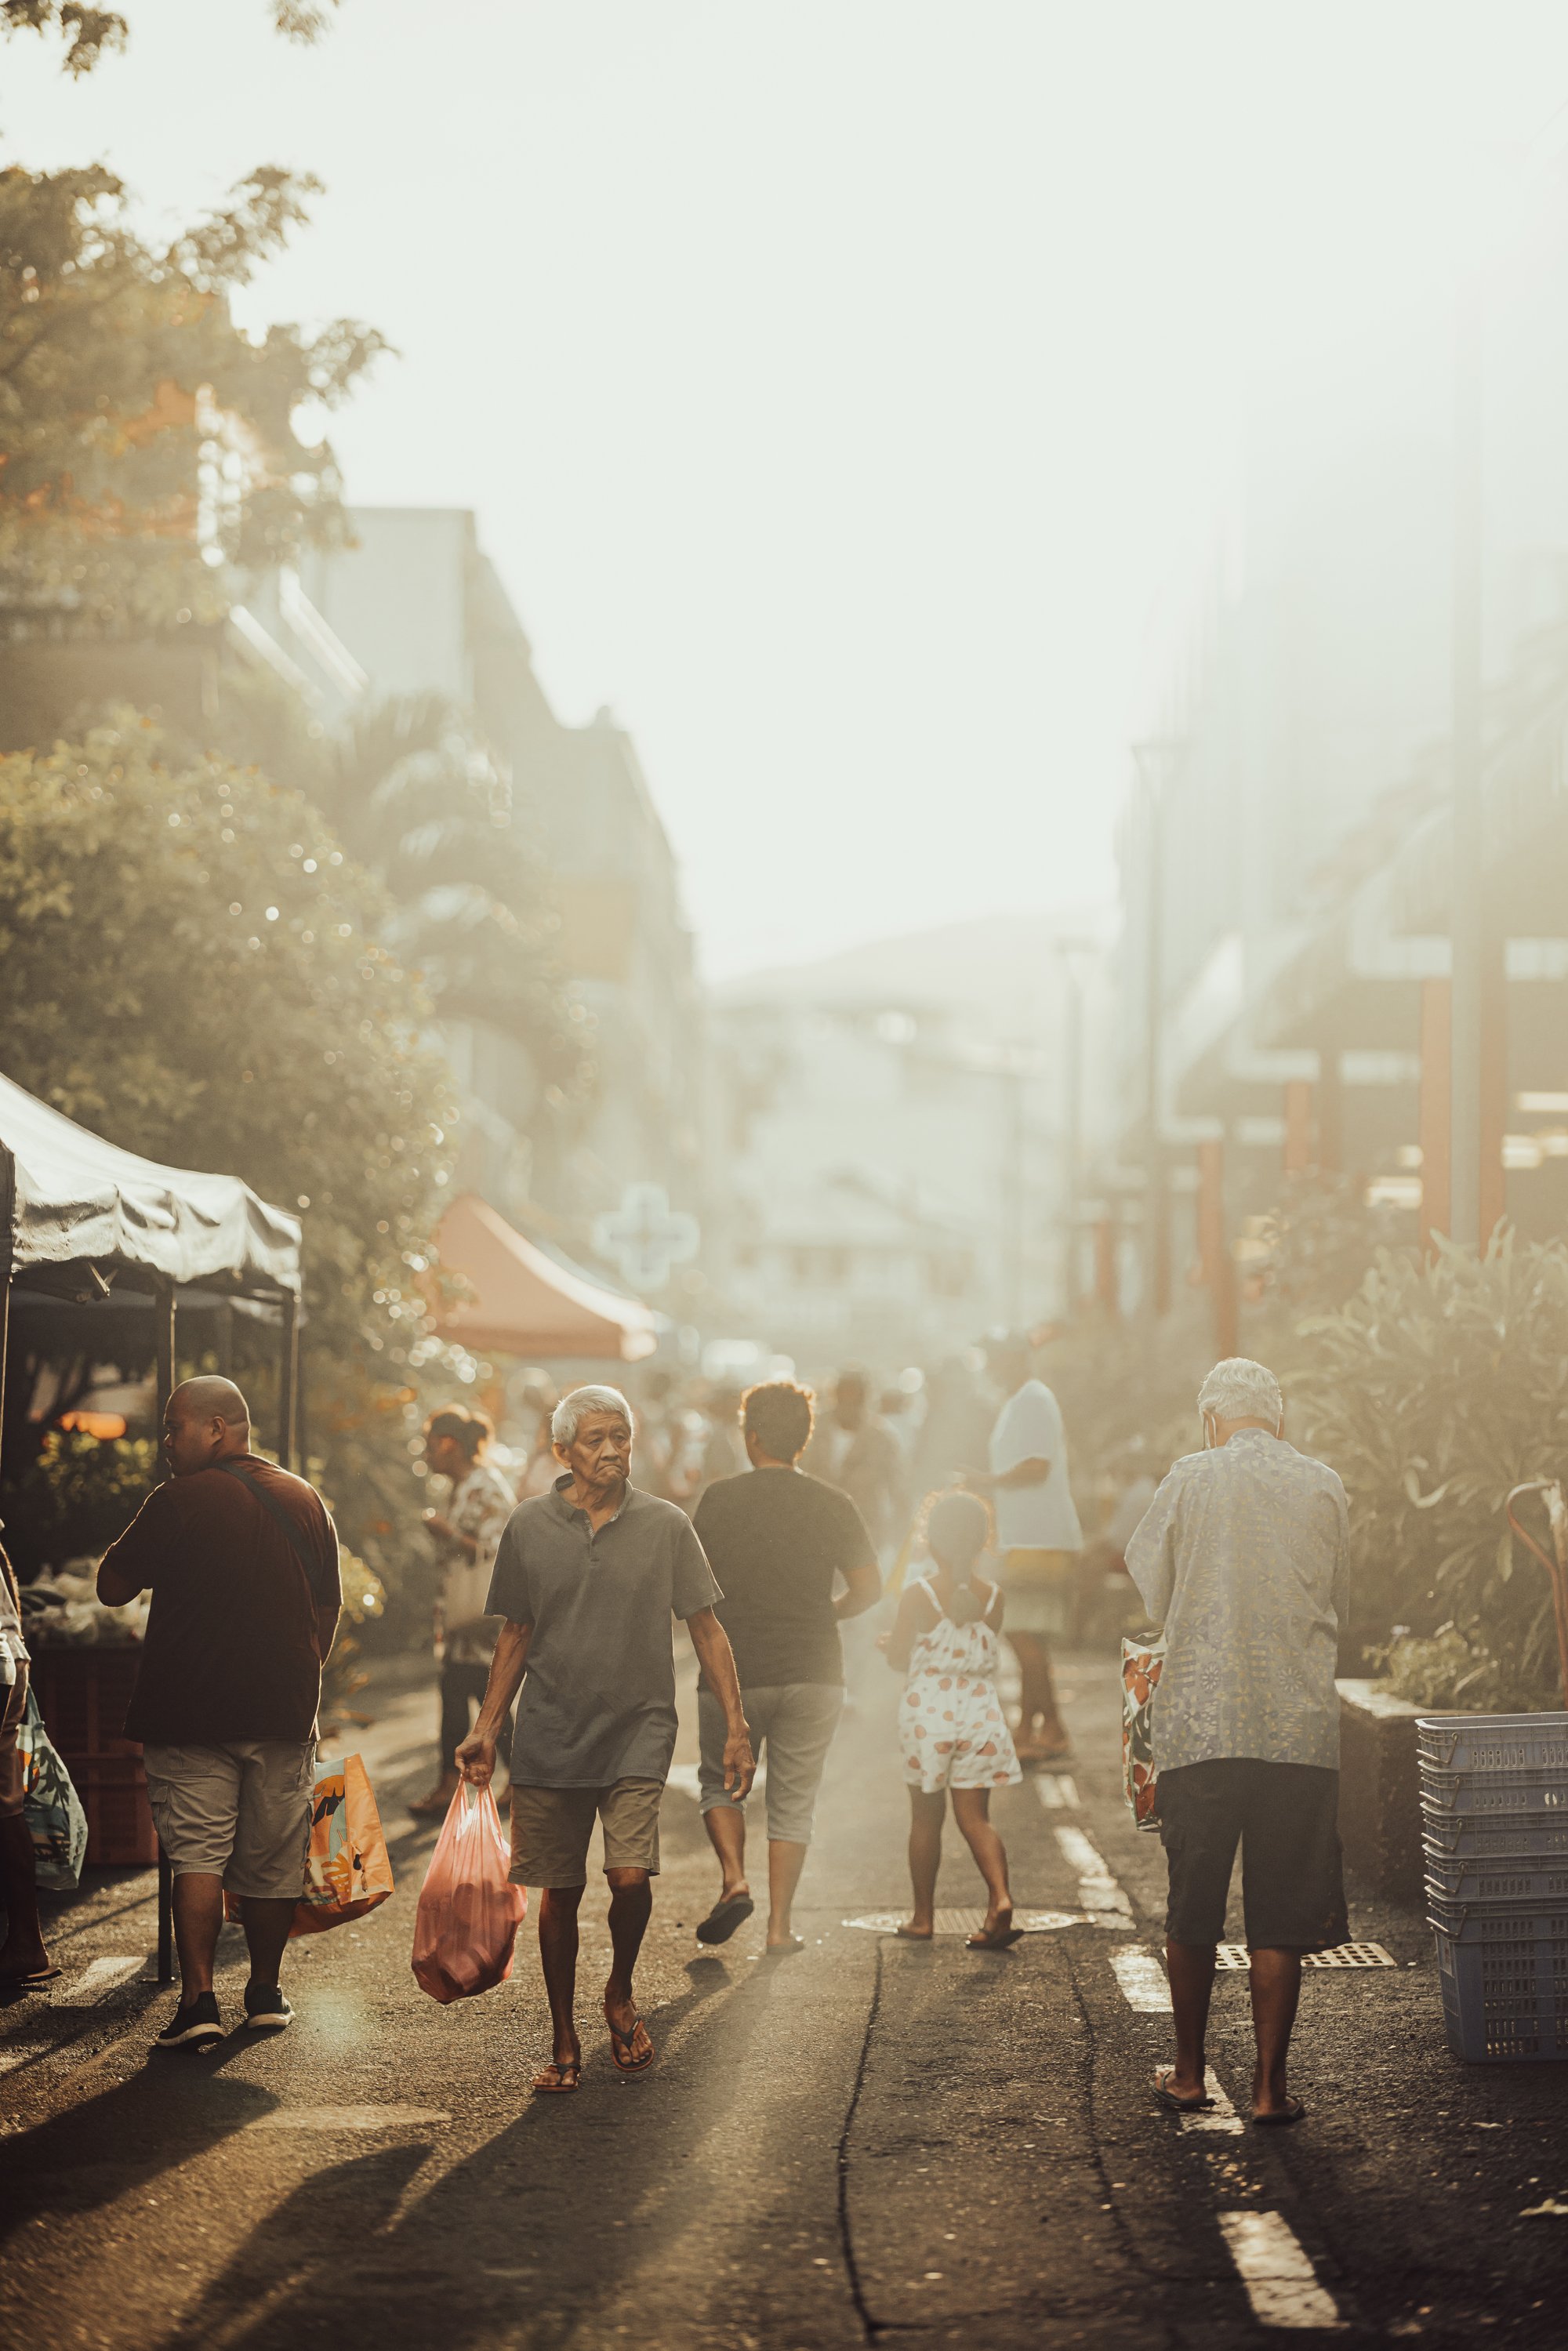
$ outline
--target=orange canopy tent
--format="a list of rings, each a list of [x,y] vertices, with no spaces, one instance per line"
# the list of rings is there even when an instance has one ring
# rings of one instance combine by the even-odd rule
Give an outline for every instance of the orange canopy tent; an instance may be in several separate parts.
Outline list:
[[[441,1336],[475,1351],[549,1359],[584,1359],[634,1363],[653,1353],[658,1342],[658,1317],[642,1303],[601,1287],[586,1275],[565,1268],[529,1241],[478,1196],[469,1193],[456,1198],[442,1218],[437,1238],[442,1269],[464,1276],[473,1296],[441,1306],[435,1322]]]

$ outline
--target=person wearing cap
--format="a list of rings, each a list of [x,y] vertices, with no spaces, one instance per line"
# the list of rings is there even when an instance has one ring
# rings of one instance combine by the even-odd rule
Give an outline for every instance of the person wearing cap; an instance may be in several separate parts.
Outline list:
[[[1303,1953],[1336,1947],[1348,1934],[1337,1822],[1339,1779],[1336,1648],[1348,1607],[1348,1510],[1339,1476],[1284,1441],[1282,1393],[1273,1373],[1250,1359],[1230,1358],[1215,1366],[1198,1394],[1206,1449],[1176,1460],[1127,1545],[1126,1562],[1152,1619],[1165,1626],[1166,1656],[1151,1718],[1159,1823],[1168,1866],[1167,1955],[1176,2042],[1176,2067],[1158,2077],[1159,2102],[1181,2113],[1208,2106],[1204,2037],[1237,1846],[1240,1844],[1256,2049],[1251,2118],[1258,2124],[1293,2124],[1305,2110],[1286,2090],[1287,2054],[1298,2001]]]

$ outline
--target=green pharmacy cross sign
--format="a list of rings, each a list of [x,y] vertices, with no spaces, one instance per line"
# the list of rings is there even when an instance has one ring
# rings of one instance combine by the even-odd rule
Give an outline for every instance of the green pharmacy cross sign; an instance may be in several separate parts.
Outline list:
[[[619,1208],[596,1219],[593,1234],[595,1250],[614,1264],[628,1285],[639,1292],[662,1290],[667,1283],[674,1267],[691,1261],[699,1248],[700,1229],[696,1217],[671,1207],[665,1188],[651,1183],[634,1183],[625,1187]]]

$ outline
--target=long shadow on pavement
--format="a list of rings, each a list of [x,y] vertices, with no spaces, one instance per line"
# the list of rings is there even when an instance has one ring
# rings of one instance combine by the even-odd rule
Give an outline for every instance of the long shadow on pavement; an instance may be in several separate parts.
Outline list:
[[[714,2008],[711,1998],[732,1980],[718,1959],[692,1962],[693,1990],[648,2016],[664,2049],[684,2022],[709,2009],[698,2037],[687,2036],[666,2071],[625,2082],[591,2056],[580,2092],[562,2100],[530,2100],[512,2122],[452,2168],[390,2227],[384,2219],[423,2149],[399,2148],[375,2171],[367,2158],[302,2189],[254,2232],[218,2283],[160,2351],[220,2339],[227,2351],[285,2351],[358,2338],[390,2346],[441,2345],[443,2351],[526,2342],[532,2351],[561,2351],[694,2215],[682,2207],[672,2222],[667,2199],[682,2196],[682,2166],[731,2105],[737,2060],[768,1993],[756,1969]],[[747,2186],[737,2179],[735,2204],[707,2216],[729,2255],[745,2259]],[[245,2322],[242,2308],[291,2270],[287,2291]],[[693,2276],[694,2314],[703,2281]],[[519,2059],[519,2095],[528,2078]],[[707,2195],[694,2176],[689,2193]]]
[[[252,2084],[225,2079],[199,2059],[157,2052],[135,2076],[81,2102],[23,2134],[0,2141],[0,2241],[30,2220],[92,2210],[214,2147],[277,2107],[274,2095]]]

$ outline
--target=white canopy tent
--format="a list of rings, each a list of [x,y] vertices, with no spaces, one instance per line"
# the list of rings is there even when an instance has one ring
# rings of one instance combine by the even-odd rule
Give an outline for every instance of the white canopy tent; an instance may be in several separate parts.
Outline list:
[[[286,1467],[292,1462],[296,1411],[301,1228],[298,1219],[264,1201],[237,1177],[168,1167],[138,1156],[87,1131],[0,1075],[0,1404],[3,1400],[12,1299],[40,1311],[112,1318],[137,1308],[153,1314],[160,1418],[174,1379],[175,1318],[179,1300],[243,1299],[271,1304],[281,1326],[278,1455]],[[160,1858],[159,1980],[170,1981],[172,1971],[169,1868]]]

